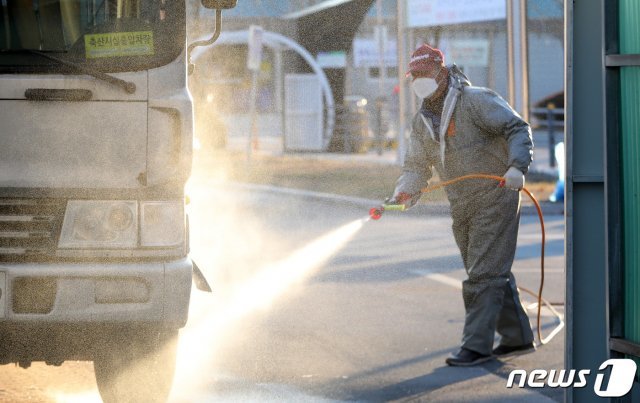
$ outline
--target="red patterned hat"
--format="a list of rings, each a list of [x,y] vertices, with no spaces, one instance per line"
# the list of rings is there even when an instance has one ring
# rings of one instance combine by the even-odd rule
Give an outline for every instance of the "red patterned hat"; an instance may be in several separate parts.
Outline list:
[[[409,62],[409,71],[407,72],[407,76],[417,73],[429,75],[437,74],[444,65],[444,57],[442,52],[438,49],[430,47],[429,45],[424,44],[414,51]]]

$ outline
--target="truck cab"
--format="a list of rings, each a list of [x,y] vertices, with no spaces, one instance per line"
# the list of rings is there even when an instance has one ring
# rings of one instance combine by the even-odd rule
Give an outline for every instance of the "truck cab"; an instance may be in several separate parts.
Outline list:
[[[0,364],[16,363],[27,368],[33,360],[59,365],[66,360],[93,360],[98,387],[105,401],[161,401],[167,398],[173,377],[178,331],[187,321],[192,279],[192,263],[188,256],[188,224],[185,212],[184,186],[191,169],[193,110],[186,75],[186,16],[184,0],[2,0],[0,24]]]

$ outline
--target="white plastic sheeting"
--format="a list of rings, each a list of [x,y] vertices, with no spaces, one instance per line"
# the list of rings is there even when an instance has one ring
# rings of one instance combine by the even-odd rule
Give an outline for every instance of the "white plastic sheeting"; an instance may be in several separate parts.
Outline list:
[[[285,132],[284,142],[285,150],[300,151],[323,151],[324,147],[322,134],[323,124],[323,116],[321,88],[317,76],[312,74],[287,74],[285,78]]]
[[[306,49],[290,38],[274,32],[268,31],[263,31],[263,45],[272,48],[284,48],[293,50],[298,54],[306,61],[320,81],[323,97],[327,112],[323,149],[327,148],[335,126],[335,105],[333,95],[327,78],[324,72],[315,59]],[[248,44],[249,38],[249,30],[243,30],[241,31],[224,31],[212,46],[240,44]],[[205,54],[210,47],[201,47],[194,50],[192,56],[193,63],[197,64],[198,58]]]

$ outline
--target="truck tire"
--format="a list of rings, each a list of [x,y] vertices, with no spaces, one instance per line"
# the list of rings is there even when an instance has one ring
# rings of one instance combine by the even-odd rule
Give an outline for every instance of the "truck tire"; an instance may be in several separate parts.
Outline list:
[[[150,402],[166,402],[171,390],[175,369],[178,335],[178,330],[150,330],[145,330],[116,335],[101,347],[94,358],[94,371],[97,384],[102,399],[106,403]]]

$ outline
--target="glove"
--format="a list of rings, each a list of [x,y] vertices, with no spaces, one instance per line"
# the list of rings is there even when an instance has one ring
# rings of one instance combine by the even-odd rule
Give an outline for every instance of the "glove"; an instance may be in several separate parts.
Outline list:
[[[501,186],[517,191],[521,190],[524,186],[525,182],[524,174],[518,169],[514,167],[510,167],[503,177],[503,183]]]
[[[403,192],[399,192],[399,193],[385,200],[385,204],[394,204],[399,205],[403,204],[407,208],[411,207],[416,204],[420,196],[413,196],[407,193]]]

